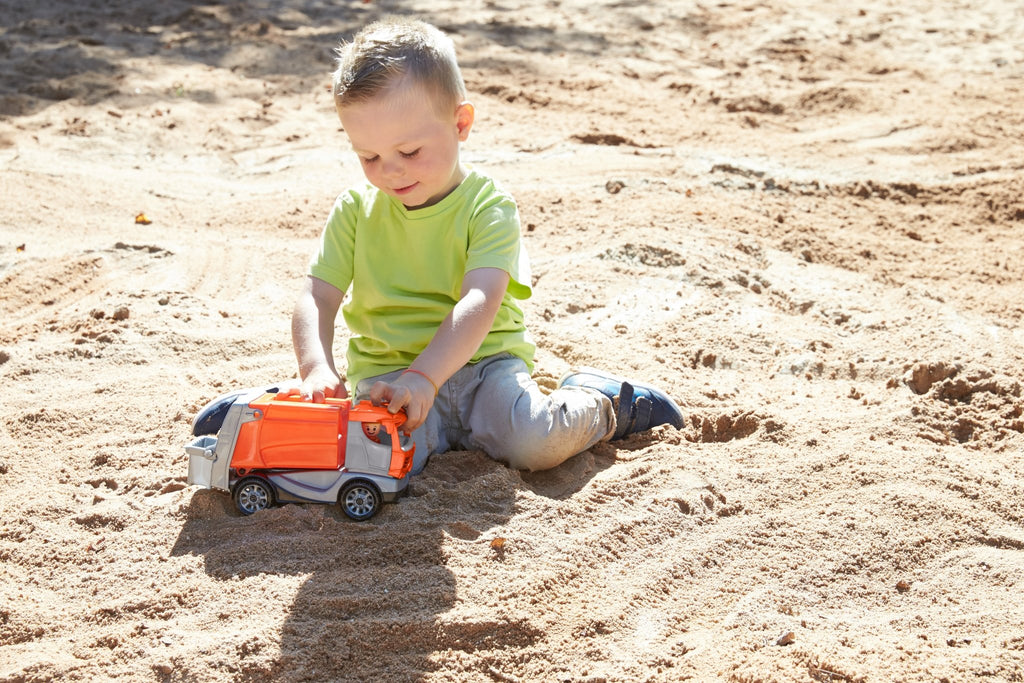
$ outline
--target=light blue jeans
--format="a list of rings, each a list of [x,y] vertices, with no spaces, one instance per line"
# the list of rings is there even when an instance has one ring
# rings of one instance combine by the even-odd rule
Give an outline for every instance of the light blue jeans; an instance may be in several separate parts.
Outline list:
[[[549,394],[544,393],[532,378],[523,360],[509,354],[500,354],[463,367],[442,386],[425,422],[412,434],[416,447],[412,474],[418,474],[423,470],[430,455],[454,449],[480,450],[513,468],[534,471],[552,468],[611,435],[616,427],[612,401],[598,392],[574,387],[560,388]],[[360,381],[355,392],[357,400],[365,399],[376,381],[393,382],[402,372],[396,371]]]

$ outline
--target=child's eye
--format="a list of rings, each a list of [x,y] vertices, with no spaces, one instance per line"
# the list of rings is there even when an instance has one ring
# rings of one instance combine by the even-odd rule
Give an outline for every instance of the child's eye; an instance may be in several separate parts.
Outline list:
[[[374,155],[376,156],[370,157],[361,157],[362,162],[365,163],[372,163],[378,160],[379,156]]]
[[[411,152],[405,153],[407,152],[401,152],[401,156],[405,158],[410,159],[416,157],[420,151],[418,147],[417,149]]]

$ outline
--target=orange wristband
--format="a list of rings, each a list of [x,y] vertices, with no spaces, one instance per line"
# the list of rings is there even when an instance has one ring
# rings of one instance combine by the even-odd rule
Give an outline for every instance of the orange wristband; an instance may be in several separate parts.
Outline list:
[[[437,396],[439,389],[437,384],[425,373],[415,369],[409,368],[404,371],[401,374],[413,373],[422,376],[428,380],[435,390],[435,396]]]

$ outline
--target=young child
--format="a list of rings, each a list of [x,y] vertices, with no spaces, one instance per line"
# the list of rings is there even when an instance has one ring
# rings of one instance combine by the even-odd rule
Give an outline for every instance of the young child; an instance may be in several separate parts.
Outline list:
[[[409,19],[390,19],[371,24],[338,50],[338,67],[332,78],[336,110],[369,184],[343,193],[333,207],[293,315],[292,332],[302,383],[299,392],[315,401],[349,395],[333,356],[336,317],[341,308],[349,334],[346,373],[356,398],[388,403],[390,412],[407,411],[406,427],[417,444],[413,473],[421,472],[429,455],[457,448],[478,449],[516,469],[549,469],[604,439],[618,438],[665,423],[681,427],[684,419],[677,405],[660,390],[591,369],[569,375],[547,396],[531,378],[535,349],[517,301],[531,296],[531,279],[515,202],[492,178],[460,162],[460,143],[466,141],[475,119],[450,40],[435,27]]]

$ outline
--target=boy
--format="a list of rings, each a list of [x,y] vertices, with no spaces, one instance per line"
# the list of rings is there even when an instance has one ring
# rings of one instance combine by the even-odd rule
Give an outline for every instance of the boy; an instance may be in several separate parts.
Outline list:
[[[334,325],[346,291],[352,289],[343,311],[348,330],[347,377],[357,398],[388,403],[390,411],[406,410],[406,427],[417,444],[413,473],[421,472],[429,455],[457,448],[478,449],[516,469],[538,470],[553,467],[598,442],[668,423],[681,428],[683,414],[667,395],[649,386],[627,382],[595,370],[568,375],[554,392],[546,396],[531,378],[534,349],[517,302],[532,295],[529,266],[520,242],[519,216],[514,201],[491,178],[460,163],[460,143],[466,140],[475,119],[450,40],[434,26],[406,19],[391,19],[371,24],[338,50],[338,67],[332,78],[336,110],[370,185],[343,193],[334,205],[293,315],[292,334],[302,382],[299,392],[314,401],[349,395],[333,358]]]

